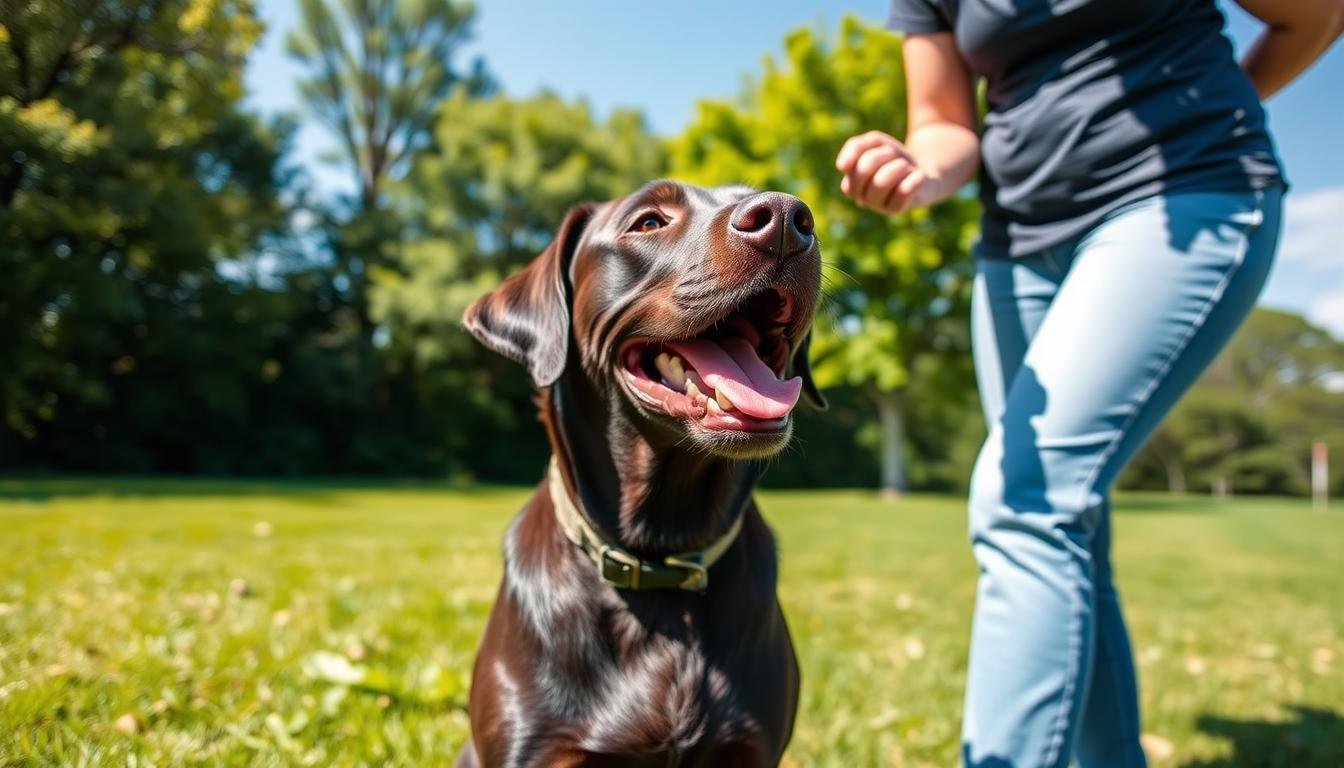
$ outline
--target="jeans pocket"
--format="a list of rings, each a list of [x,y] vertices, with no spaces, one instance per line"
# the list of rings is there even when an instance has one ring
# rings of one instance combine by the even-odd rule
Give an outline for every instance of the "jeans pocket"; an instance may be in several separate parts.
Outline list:
[[[1265,216],[1265,195],[1263,190],[1255,190],[1252,194],[1252,204],[1248,207],[1233,211],[1228,217],[1229,222],[1241,228],[1245,234],[1250,234],[1264,224]]]
[[[1266,223],[1268,205],[1278,205],[1277,197],[1272,201],[1265,190],[1249,190],[1234,192],[1214,192],[1180,193],[1163,196],[1162,206],[1170,246],[1177,251],[1209,255],[1224,254],[1236,262],[1240,262],[1250,242]]]

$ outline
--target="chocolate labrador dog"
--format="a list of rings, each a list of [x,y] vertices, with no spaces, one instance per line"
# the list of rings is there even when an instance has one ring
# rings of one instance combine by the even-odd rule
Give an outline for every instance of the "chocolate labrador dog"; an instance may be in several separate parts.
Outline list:
[[[458,766],[768,766],[777,764],[791,735],[800,684],[796,658],[776,594],[776,544],[750,496],[766,460],[784,447],[792,434],[791,412],[802,394],[824,408],[807,366],[807,339],[819,292],[820,260],[811,211],[795,197],[738,186],[710,189],[659,180],[622,199],[571,209],[547,251],[466,310],[463,323],[484,345],[525,365],[538,386],[540,415],[554,453],[549,473],[506,533],[504,579],[478,652],[470,698],[471,737]]]

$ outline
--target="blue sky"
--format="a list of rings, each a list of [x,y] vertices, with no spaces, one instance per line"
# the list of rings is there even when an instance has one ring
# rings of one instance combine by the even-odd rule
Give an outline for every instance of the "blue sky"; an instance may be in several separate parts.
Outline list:
[[[779,53],[785,33],[804,24],[834,28],[841,15],[848,12],[880,24],[885,18],[886,2],[871,0],[847,5],[828,0],[777,0],[770,2],[687,0],[677,3],[586,0],[478,0],[477,35],[469,53],[481,55],[508,94],[528,95],[544,87],[572,98],[583,98],[601,113],[617,105],[642,108],[655,132],[675,134],[691,119],[697,99],[728,96],[739,91],[743,76],[758,71],[764,55]],[[1289,197],[1283,247],[1262,303],[1303,312],[1344,338],[1344,147],[1344,44],[1337,44],[1314,68],[1267,104],[1271,127],[1293,188]],[[299,73],[282,50],[285,33],[298,22],[297,0],[258,0],[258,7],[269,29],[248,65],[250,103],[264,112],[299,110],[293,83]],[[297,151],[324,191],[347,190],[346,174],[318,159],[335,144],[319,127],[307,125],[300,134]],[[1240,51],[1253,39],[1259,25],[1229,1],[1219,0],[1229,18],[1228,32]]]

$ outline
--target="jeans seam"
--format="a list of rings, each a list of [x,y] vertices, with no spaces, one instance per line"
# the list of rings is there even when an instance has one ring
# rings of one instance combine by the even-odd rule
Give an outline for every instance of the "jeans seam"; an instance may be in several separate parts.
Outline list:
[[[1062,278],[1066,272],[1060,265],[1055,257],[1055,251],[1054,246],[1043,250],[1042,254],[1050,266],[1054,270],[1056,278]]]
[[[1081,653],[1082,615],[1083,607],[1075,594],[1070,592],[1070,602],[1073,607],[1070,618],[1069,645],[1069,658],[1074,660],[1067,673],[1062,700],[1052,728],[1051,739],[1047,744],[1042,766],[1052,766],[1058,758],[1064,742],[1064,736],[1072,716],[1071,700],[1075,690],[1078,676],[1082,666]]]
[[[1243,264],[1248,247],[1250,235],[1248,231],[1231,266],[1205,304],[1199,315],[1152,378],[1148,387],[1142,392],[1134,410],[1126,419],[1111,442],[1102,453],[1089,471],[1083,484],[1076,505],[1080,507],[1085,503],[1090,489],[1095,482],[1101,470],[1117,450],[1124,437],[1150,401],[1153,394],[1171,370],[1176,360],[1188,347],[1191,339],[1204,325],[1213,309]],[[1062,708],[1067,709],[1067,698]]]
[[[1243,233],[1244,238],[1231,265],[1205,303],[1198,316],[1183,335],[1139,397],[1137,404],[1089,470],[1080,488],[1075,506],[1082,508],[1092,487],[1104,466],[1116,452],[1124,437],[1148,404],[1161,383],[1170,372],[1177,358],[1187,349],[1192,338],[1204,325],[1218,301],[1225,293],[1227,287],[1243,265],[1254,227],[1247,227]],[[1066,695],[1061,702],[1053,736],[1046,753],[1047,765],[1058,756],[1058,749],[1068,724],[1066,715],[1070,714],[1070,697],[1081,660],[1076,658],[1076,631],[1070,634],[1070,647],[1075,661],[1070,670],[1065,686]],[[1257,197],[1257,210],[1261,210],[1260,199]],[[1077,624],[1076,613],[1073,621]]]
[[[1127,743],[1124,748],[1128,755],[1127,759],[1137,766],[1142,766],[1147,761],[1142,756],[1142,752],[1137,743]],[[1125,726],[1132,726],[1129,731],[1135,733],[1140,732],[1140,723],[1131,721],[1129,707],[1120,706],[1120,718]],[[1107,665],[1113,688],[1117,691],[1122,689],[1124,681],[1118,673],[1116,668],[1116,664],[1112,663]],[[1119,643],[1115,643],[1113,637],[1115,633],[1103,630],[1100,634],[1112,635],[1112,640],[1107,643],[1112,652]],[[1134,760],[1134,751],[1138,747],[1140,759]]]

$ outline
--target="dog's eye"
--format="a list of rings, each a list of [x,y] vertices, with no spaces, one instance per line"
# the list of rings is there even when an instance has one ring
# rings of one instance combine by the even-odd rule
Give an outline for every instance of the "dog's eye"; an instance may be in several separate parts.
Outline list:
[[[644,233],[655,231],[667,225],[667,220],[658,213],[653,211],[649,211],[639,215],[635,220],[629,231]]]

